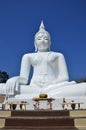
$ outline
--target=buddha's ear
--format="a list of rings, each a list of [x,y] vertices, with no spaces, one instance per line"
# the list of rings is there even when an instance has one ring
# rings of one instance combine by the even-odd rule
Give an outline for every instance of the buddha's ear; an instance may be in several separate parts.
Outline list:
[[[36,42],[34,40],[35,51],[36,53],[38,49],[37,48]]]
[[[49,46],[49,50],[50,52],[50,48]]]
[[[51,48],[50,50],[51,43],[51,40],[49,40],[49,48],[48,48],[50,52]]]

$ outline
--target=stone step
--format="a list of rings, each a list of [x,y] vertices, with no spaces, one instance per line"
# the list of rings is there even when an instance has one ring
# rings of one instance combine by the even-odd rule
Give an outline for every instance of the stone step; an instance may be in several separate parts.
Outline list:
[[[27,117],[30,116],[35,116],[33,117],[37,116],[40,117],[40,116],[44,117],[45,116],[63,116],[78,117],[86,117],[86,110],[78,110],[70,111],[72,110],[68,111],[69,110],[65,111],[61,110],[56,110],[52,111],[54,110],[50,111],[46,111],[48,110],[42,111],[43,110],[37,111],[30,110],[26,111],[17,110],[15,111],[10,111],[8,110],[4,111],[0,110],[0,117],[9,117],[12,116],[14,117],[18,116],[16,117],[20,116],[18,117],[23,116]]]
[[[3,128],[5,125],[5,119],[1,118],[3,119],[0,119],[0,128]]]
[[[69,111],[57,110],[49,110],[51,111],[47,110],[37,110],[39,111],[30,110],[32,111],[28,110],[30,111],[11,111],[11,116],[26,116],[24,117],[31,116],[35,116],[33,117],[38,116],[38,117],[42,116],[41,117],[47,116],[51,117],[49,116],[69,116],[70,115]]]
[[[55,127],[57,126],[49,127],[50,126],[46,127],[48,126],[40,127],[19,127],[13,126],[15,127],[7,127],[0,129],[1,130],[79,130],[77,128],[73,127],[65,127],[67,126],[61,127]]]
[[[74,126],[78,127],[76,128],[86,127],[86,118],[76,118],[78,119],[74,119]]]
[[[51,130],[68,130],[66,129],[70,130],[68,129],[73,130],[71,129],[76,130],[86,130],[86,119],[75,119],[74,122],[74,126],[67,126],[69,125],[65,126],[66,125],[60,126],[62,125],[56,126],[56,124],[53,126],[49,124],[49,127],[47,123],[47,126],[45,126],[42,124],[43,125],[42,127],[40,123],[40,126],[34,126],[34,124],[31,126],[21,125],[22,121],[20,124],[20,126],[18,122],[18,124],[16,124],[16,126],[13,125],[13,124],[9,126],[6,126],[5,124],[5,120],[4,119],[0,119],[0,125],[2,126],[0,126],[2,130],[6,130],[10,129],[14,130],[13,129],[15,130],[16,129],[20,130],[18,129],[24,130],[28,130],[26,129],[31,130],[38,130],[36,129],[40,130],[38,129],[43,130],[50,130],[51,127]],[[26,123],[25,122],[27,121],[24,121],[25,125]],[[62,120],[60,123],[62,124]],[[12,123],[11,121],[10,124]],[[67,123],[69,123],[68,121]],[[18,125],[19,125],[18,127],[17,125]]]
[[[0,110],[0,117],[10,117],[11,115],[11,111],[6,111],[8,110],[4,111]]]
[[[22,118],[24,119],[20,118],[9,118],[7,119],[6,117],[5,126],[26,126],[24,127],[29,126],[34,126],[32,125],[37,126],[74,126],[74,120],[70,118],[55,118],[49,119],[51,118],[48,119],[44,118],[46,119],[40,118],[42,119],[38,118],[40,119],[33,119],[35,118],[30,119]]]
[[[65,111],[61,110],[51,110],[53,111],[49,110],[50,111],[46,110],[42,110],[36,111],[32,110],[26,111],[14,110],[16,111],[0,111],[0,126],[1,130],[16,130],[14,129],[21,130],[86,130],[86,110],[76,110],[72,111],[64,110]]]
[[[69,111],[71,117],[83,117],[81,116],[86,117],[86,110],[75,110],[71,111],[70,109],[70,113]]]

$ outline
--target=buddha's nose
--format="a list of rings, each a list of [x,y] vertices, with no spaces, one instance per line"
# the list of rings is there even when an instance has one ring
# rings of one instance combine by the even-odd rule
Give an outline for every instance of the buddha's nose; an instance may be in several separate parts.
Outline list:
[[[44,40],[43,37],[41,41],[44,43]]]

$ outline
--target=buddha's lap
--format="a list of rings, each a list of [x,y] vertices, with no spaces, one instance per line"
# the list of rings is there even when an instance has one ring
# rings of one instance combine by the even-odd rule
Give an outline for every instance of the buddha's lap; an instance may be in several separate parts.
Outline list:
[[[56,95],[65,96],[70,95],[71,96],[75,95],[76,96],[81,96],[85,95],[86,91],[85,93],[86,89],[86,83],[71,83],[69,84],[68,82],[68,85],[66,81],[64,85],[64,83],[58,85],[54,84],[55,85],[49,85],[49,86],[45,88],[45,87],[34,86],[26,85],[22,85],[20,86],[20,90],[19,90],[21,94],[26,93],[30,94],[31,93],[38,93],[36,94],[43,93],[47,93],[53,95],[58,94]],[[6,84],[0,84],[0,94],[2,94],[6,93]]]

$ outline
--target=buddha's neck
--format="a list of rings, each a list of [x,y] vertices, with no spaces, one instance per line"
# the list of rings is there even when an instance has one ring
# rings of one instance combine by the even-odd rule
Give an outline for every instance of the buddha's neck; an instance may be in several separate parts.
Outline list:
[[[42,53],[49,52],[49,50],[44,50],[46,51],[42,50],[44,51],[38,51],[38,53]]]

